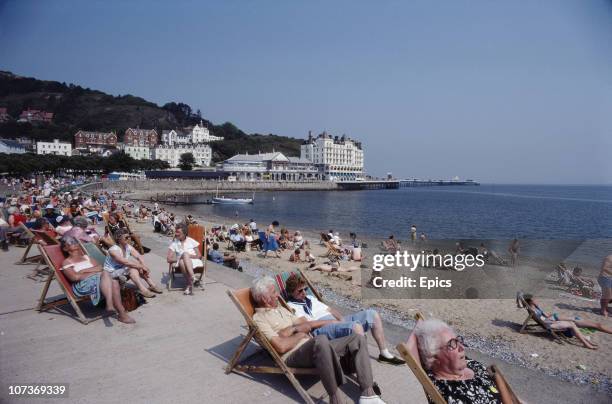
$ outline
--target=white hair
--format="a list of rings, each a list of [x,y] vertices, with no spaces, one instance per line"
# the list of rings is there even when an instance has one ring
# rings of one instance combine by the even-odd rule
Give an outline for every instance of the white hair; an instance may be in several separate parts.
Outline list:
[[[251,293],[254,299],[257,303],[261,303],[261,298],[266,295],[269,291],[269,286],[275,286],[276,282],[269,276],[264,276],[256,279],[253,283],[251,289]]]
[[[446,331],[454,332],[452,328],[442,321],[437,319],[429,319],[417,324],[414,331],[418,344],[418,349],[421,361],[427,370],[431,370],[435,357],[438,353],[441,346],[445,341],[442,341],[442,334]]]

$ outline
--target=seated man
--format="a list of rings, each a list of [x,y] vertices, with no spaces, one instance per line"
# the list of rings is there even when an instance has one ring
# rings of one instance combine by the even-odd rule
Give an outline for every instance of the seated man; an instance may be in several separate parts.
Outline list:
[[[292,274],[286,281],[285,287],[288,298],[288,304],[298,316],[302,316],[311,321],[320,320],[337,320],[312,331],[313,335],[324,335],[331,339],[341,338],[353,334],[363,335],[371,329],[372,335],[380,350],[378,361],[395,365],[405,364],[404,361],[392,355],[387,348],[381,319],[378,313],[372,309],[363,310],[348,316],[343,316],[336,310],[326,305],[313,296],[307,296],[306,291],[308,287],[304,279],[298,275]]]
[[[241,273],[243,268],[239,266],[239,261],[235,256],[231,255],[225,255],[220,252],[218,243],[213,243],[212,250],[209,251],[208,256],[209,260],[219,264],[223,264],[228,266],[234,269],[238,269]]]
[[[385,404],[375,393],[373,386],[372,372],[367,349],[367,343],[364,336],[355,334],[330,341],[326,336],[322,335],[311,337],[308,333],[335,320],[308,321],[303,317],[299,317],[291,313],[286,309],[278,305],[278,295],[273,278],[266,276],[255,281],[251,289],[251,293],[256,305],[255,314],[252,318],[288,367],[307,368],[315,367],[332,404],[341,403],[340,397],[337,392],[338,386],[344,383],[345,379],[339,358],[346,355],[350,356],[357,374],[357,378],[361,391],[360,404]]]
[[[188,228],[186,224],[182,223],[176,226],[175,237],[169,247],[167,255],[167,262],[174,265],[178,265],[181,271],[187,279],[187,285],[184,291],[184,295],[193,295],[194,273],[193,268],[203,267],[202,257],[200,249],[200,244],[195,240],[187,236]]]
[[[458,403],[501,403],[501,396],[493,379],[487,371],[484,365],[476,361],[466,358],[463,342],[463,337],[459,336],[445,323],[435,318],[418,323],[414,331],[416,337],[420,359],[423,366],[429,377],[445,399],[449,402]]]

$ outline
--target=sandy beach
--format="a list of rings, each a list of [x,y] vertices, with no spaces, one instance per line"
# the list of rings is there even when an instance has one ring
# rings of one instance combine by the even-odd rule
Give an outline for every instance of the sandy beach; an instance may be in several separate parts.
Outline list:
[[[237,253],[246,273],[254,276],[292,270],[299,266],[323,291],[327,299],[343,307],[373,307],[379,309],[387,321],[409,328],[413,325],[412,318],[417,311],[424,313],[426,317],[437,317],[451,324],[458,333],[465,336],[468,347],[504,361],[538,370],[574,383],[587,383],[600,390],[612,392],[612,369],[608,360],[612,352],[612,335],[600,332],[588,334],[590,339],[599,345],[599,349],[595,351],[584,348],[576,339],[560,344],[536,329],[532,333],[520,334],[519,330],[527,315],[526,309],[516,307],[514,299],[363,299],[362,277],[370,275],[371,263],[367,260],[363,263],[366,268],[359,268],[360,262],[342,262],[341,268],[354,267],[354,271],[342,273],[326,273],[309,269],[307,263],[295,264],[289,261],[290,251],[284,251],[279,258],[263,258],[261,253],[254,251]],[[561,316],[594,320],[612,326],[612,319],[604,319],[596,313],[597,304],[579,297],[559,294],[553,290],[552,297],[538,300],[546,311],[557,313]],[[518,290],[528,290],[530,279],[516,275],[521,271],[525,272],[527,268],[503,268],[505,278],[514,280],[509,294],[513,294]],[[319,244],[319,238],[316,234],[302,232],[311,245],[311,250],[319,264],[325,262],[325,248]],[[151,224],[132,222],[135,230],[159,241],[159,246],[170,241],[168,237],[153,233]],[[197,222],[209,228],[214,225],[223,224],[230,226],[235,222],[232,218],[208,217],[196,217]],[[549,278],[553,269],[530,268],[542,278]],[[166,206],[168,210],[177,213],[180,219],[189,207]],[[380,249],[372,245],[363,252],[370,257]],[[286,227],[291,231],[300,230],[283,223],[280,227]],[[231,253],[225,243],[221,243],[220,249]],[[260,228],[267,224],[259,223]],[[349,235],[340,235],[347,239]]]

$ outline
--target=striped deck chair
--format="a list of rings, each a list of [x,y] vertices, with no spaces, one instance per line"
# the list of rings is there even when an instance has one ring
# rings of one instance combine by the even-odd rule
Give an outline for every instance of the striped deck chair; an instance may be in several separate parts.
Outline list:
[[[304,279],[309,288],[305,291],[308,295],[316,297],[319,301],[324,302],[323,298],[319,291],[318,292],[314,285],[307,277],[301,269],[296,269],[296,271],[292,271],[290,272],[286,271],[275,275],[274,278],[276,282],[276,286],[277,290],[285,302],[288,298],[285,287],[285,283],[290,276],[294,274],[299,275],[303,279]]]
[[[99,315],[92,318],[87,318],[83,313],[78,303],[90,300],[89,296],[82,297],[78,297],[73,293],[71,283],[64,275],[61,269],[65,257],[60,245],[39,245],[41,253],[52,272],[45,283],[36,309],[41,312],[54,308],[66,314],[71,314],[61,309],[61,307],[70,304],[76,313],[78,320],[85,324],[104,317],[104,315]],[[66,297],[51,301],[47,301],[46,298],[51,283],[55,279]],[[97,261],[92,258],[92,262]]]

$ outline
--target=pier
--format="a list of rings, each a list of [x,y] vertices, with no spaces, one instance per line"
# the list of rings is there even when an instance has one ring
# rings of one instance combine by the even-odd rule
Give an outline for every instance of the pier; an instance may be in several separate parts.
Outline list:
[[[419,179],[405,180],[392,179],[388,180],[377,180],[355,181],[343,181],[337,182],[338,190],[364,190],[387,189],[396,189],[410,187],[441,186],[478,186],[480,184],[471,180],[462,181],[450,180],[417,180]]]

